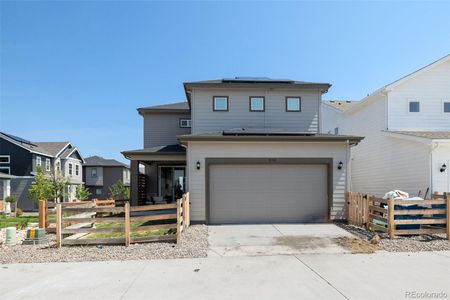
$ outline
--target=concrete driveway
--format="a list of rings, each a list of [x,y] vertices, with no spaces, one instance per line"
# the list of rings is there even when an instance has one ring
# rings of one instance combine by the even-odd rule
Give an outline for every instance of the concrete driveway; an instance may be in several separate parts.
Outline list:
[[[348,253],[348,251],[337,244],[336,238],[343,237],[353,237],[353,235],[333,224],[269,224],[267,225],[229,225],[209,226],[208,231],[209,235],[208,240],[209,247],[208,256],[212,257],[217,256],[243,256],[266,255],[284,255],[307,254],[331,254]]]

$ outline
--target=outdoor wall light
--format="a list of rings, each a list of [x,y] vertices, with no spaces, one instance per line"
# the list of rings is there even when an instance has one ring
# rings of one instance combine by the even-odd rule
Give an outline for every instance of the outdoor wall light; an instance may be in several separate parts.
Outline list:
[[[343,163],[341,160],[338,164],[338,168],[337,166],[338,170],[341,170],[343,167]]]
[[[200,170],[201,165],[200,161],[197,161],[196,166],[197,170]]]
[[[441,166],[440,171],[441,173],[445,172],[447,168],[446,164],[445,163]]]

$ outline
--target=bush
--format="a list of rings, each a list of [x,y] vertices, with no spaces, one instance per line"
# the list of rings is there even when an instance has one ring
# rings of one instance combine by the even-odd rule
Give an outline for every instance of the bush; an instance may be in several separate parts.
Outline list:
[[[19,208],[16,208],[15,212],[15,216],[17,217],[21,217],[23,214],[23,210]]]
[[[17,196],[13,195],[9,195],[11,196],[7,196],[5,199],[5,202],[13,203],[16,202],[17,198]]]

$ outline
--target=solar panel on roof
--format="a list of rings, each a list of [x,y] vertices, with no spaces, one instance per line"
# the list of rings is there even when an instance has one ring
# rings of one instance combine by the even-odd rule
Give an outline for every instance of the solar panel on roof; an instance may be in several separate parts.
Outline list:
[[[221,80],[224,82],[246,82],[263,83],[292,83],[295,81],[288,79],[274,79],[266,77],[236,77],[234,78],[225,78]]]
[[[0,132],[1,133],[7,136],[12,139],[16,140],[18,142],[27,144],[36,146],[32,143],[32,142],[16,136],[2,132]]]

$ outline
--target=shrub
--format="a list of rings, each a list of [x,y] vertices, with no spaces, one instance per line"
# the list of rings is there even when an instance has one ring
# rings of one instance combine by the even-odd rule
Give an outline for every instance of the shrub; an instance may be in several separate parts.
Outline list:
[[[5,200],[6,202],[13,203],[17,201],[17,196],[13,195],[11,195],[5,198]]]
[[[15,212],[15,216],[17,217],[21,217],[23,214],[23,210],[19,208],[16,208]]]

